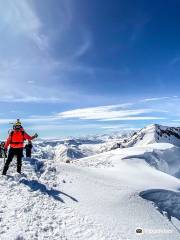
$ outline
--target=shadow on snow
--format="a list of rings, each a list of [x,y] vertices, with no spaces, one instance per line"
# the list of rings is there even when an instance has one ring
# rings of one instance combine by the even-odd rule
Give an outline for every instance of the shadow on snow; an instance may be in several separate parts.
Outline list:
[[[171,217],[174,217],[180,220],[180,192],[178,192],[162,189],[151,189],[149,190],[148,190],[140,192],[140,196],[145,199],[150,201],[154,202],[161,214],[165,213],[165,214],[171,222]]]
[[[41,183],[36,180],[31,180],[23,179],[19,181],[21,182],[19,183],[22,183],[29,187],[32,191],[40,191],[41,193],[49,195],[49,196],[54,198],[54,199],[59,201],[63,203],[64,203],[64,200],[58,195],[63,195],[67,197],[76,202],[77,202],[79,201],[75,198],[61,191],[57,190],[51,188],[50,190],[46,187],[47,186]]]

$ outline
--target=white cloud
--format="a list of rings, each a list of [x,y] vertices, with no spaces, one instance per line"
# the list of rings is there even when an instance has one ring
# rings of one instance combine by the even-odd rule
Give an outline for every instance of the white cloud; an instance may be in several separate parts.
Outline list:
[[[73,99],[76,99],[79,93],[74,91],[69,88],[69,87],[64,85],[64,82],[58,81],[57,85],[55,78],[56,73],[55,72],[59,67],[58,63],[50,59],[43,59],[38,57],[37,59],[31,60],[26,60],[14,59],[13,61],[7,60],[0,60],[0,92],[1,90],[0,98],[0,102],[5,102],[28,103],[32,102],[33,103],[46,103],[65,102],[69,102]],[[61,76],[59,73],[59,79]]]
[[[46,97],[42,98],[44,97],[28,96],[21,97],[11,96],[8,96],[4,97],[0,97],[0,102],[4,102],[8,103],[6,102],[13,103],[54,103],[66,101],[66,100],[62,98],[50,97]]]
[[[166,100],[170,100],[178,98],[177,96],[172,96],[170,97],[159,97],[149,98],[141,100],[141,102],[145,102],[158,101]]]
[[[123,109],[122,110],[121,105],[113,105],[109,106],[105,106],[88,108],[78,109],[63,112],[58,114],[59,118],[65,119],[72,118],[76,118],[86,120],[99,120],[104,121],[123,120],[139,120],[156,119],[160,119],[159,117],[145,116],[140,116],[141,114],[145,114],[155,112],[155,110],[151,109]]]
[[[1,12],[1,19],[4,24],[15,34],[20,34],[25,35],[31,39],[40,49],[44,49],[47,45],[47,37],[41,33],[41,28],[42,24],[31,3],[31,1],[23,0],[24,1],[19,0],[15,0],[11,1],[12,0],[6,0],[5,2],[1,2],[0,5],[1,9],[0,14]]]
[[[123,130],[128,130],[126,129],[131,130],[139,129],[129,124],[119,124],[117,125],[109,125],[101,126],[101,129],[108,129]]]
[[[0,119],[0,124],[10,124],[14,122],[14,119]]]
[[[129,109],[129,107],[133,105],[130,103],[126,103],[122,104],[104,106],[92,107],[87,108],[83,108],[67,111],[62,112],[50,115],[38,115],[30,116],[29,118],[23,119],[24,122],[28,122],[32,123],[39,122],[48,122],[46,123],[58,122],[62,120],[74,119],[81,120],[90,120],[99,122],[100,121],[108,122],[111,121],[122,121],[153,120],[157,120],[166,119],[165,117],[159,116],[153,116],[154,113],[159,114],[166,112],[167,111],[153,109],[149,108],[143,108]],[[42,99],[43,102],[46,99]],[[41,100],[40,98],[39,101]],[[54,101],[56,100],[55,98]]]
[[[74,119],[85,120],[91,120],[99,122],[100,121],[121,121],[142,120],[150,120],[165,119],[164,117],[158,116],[152,116],[152,114],[156,112],[155,110],[151,109],[128,109],[129,104],[120,104],[116,105],[113,105],[94,107],[85,108],[66,111],[50,115],[37,115],[22,119],[23,122],[28,123],[35,123],[39,122],[43,123],[47,123],[49,124],[54,122],[58,122],[62,120]],[[29,100],[27,97],[26,101],[41,101],[45,101],[45,99],[31,99]],[[8,120],[5,119],[1,121],[8,122],[13,120],[8,119]],[[52,99],[52,101],[56,101],[58,99]],[[12,101],[11,99],[8,101]],[[127,106],[126,108],[125,110],[125,106]]]
[[[180,119],[174,119],[176,120],[171,120],[174,122],[180,122]]]
[[[145,117],[139,116],[137,117],[129,117],[113,118],[101,119],[98,121],[131,121],[146,120],[158,120],[167,119],[164,117],[148,116],[143,116]]]
[[[48,102],[52,103],[57,102],[69,102],[73,99],[79,99],[77,95],[82,96],[76,88],[76,92],[73,85],[66,83],[77,73],[81,73],[92,74],[93,70],[78,63],[77,59],[85,54],[92,44],[91,34],[87,30],[79,29],[79,42],[74,44],[72,40],[73,36],[72,29],[73,18],[71,4],[66,1],[61,1],[59,11],[57,16],[52,16],[53,21],[53,17],[57,17],[59,27],[55,29],[46,15],[42,17],[42,13],[38,12],[36,7],[37,1],[25,0],[9,0],[5,1],[0,1],[0,33],[3,39],[0,48],[5,52],[4,56],[0,55],[0,102],[15,102],[20,103],[41,102],[39,103]],[[55,59],[52,53],[52,49],[54,49],[56,40],[63,44],[59,44],[58,55]],[[69,47],[65,48],[60,46],[69,46],[74,50],[70,51],[66,51]],[[47,8],[46,2],[41,8]]]

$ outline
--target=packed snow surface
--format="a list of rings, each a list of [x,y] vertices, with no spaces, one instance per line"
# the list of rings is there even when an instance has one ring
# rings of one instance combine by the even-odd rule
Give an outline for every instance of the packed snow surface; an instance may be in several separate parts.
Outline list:
[[[7,176],[0,176],[0,239],[7,240],[39,239],[66,240],[139,240],[176,240],[180,239],[180,167],[180,162],[179,158],[180,150],[177,144],[158,142],[151,142],[151,144],[138,144],[131,147],[105,151],[99,154],[97,145],[95,155],[77,159],[68,164],[61,161],[60,156],[52,159],[24,159],[23,164],[23,169],[24,175],[21,176],[15,173],[16,170],[15,161],[11,165]],[[137,229],[142,230],[142,234],[135,233]],[[82,150],[85,151],[85,145],[90,143],[85,142]],[[3,166],[3,158],[1,161],[1,169]],[[53,142],[52,148],[57,146]]]

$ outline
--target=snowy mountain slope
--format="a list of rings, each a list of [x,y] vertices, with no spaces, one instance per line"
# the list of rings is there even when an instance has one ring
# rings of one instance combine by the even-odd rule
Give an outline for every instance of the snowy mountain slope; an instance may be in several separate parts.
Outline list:
[[[108,178],[112,179],[107,183],[114,183],[117,181],[118,186],[121,188],[121,197],[125,191],[127,195],[125,195],[122,201],[119,198],[118,201],[121,207],[124,206],[123,213],[122,211],[123,218],[123,222],[125,221],[128,227],[130,224],[126,218],[127,217],[133,219],[135,225],[137,223],[143,228],[146,233],[146,237],[141,239],[162,239],[179,239],[178,234],[171,235],[173,231],[178,232],[177,227],[180,228],[180,222],[178,222],[179,217],[179,213],[180,199],[177,197],[172,199],[172,201],[166,197],[163,210],[165,214],[165,219],[159,219],[159,215],[153,216],[155,208],[147,210],[144,206],[145,202],[141,202],[138,197],[138,193],[145,189],[157,188],[161,188],[161,191],[169,192],[173,194],[178,191],[179,186],[180,182],[179,180],[155,169],[149,166],[146,162],[141,159],[137,158],[132,158],[128,159],[128,149],[133,153],[142,152],[142,148],[136,147],[138,148],[124,149],[120,149],[107,153],[102,154],[92,157],[86,158],[86,160],[82,162],[78,160],[77,164],[82,166],[101,167],[97,169],[92,170],[99,173],[101,172],[102,176],[101,184],[105,183]],[[158,221],[164,222],[166,218],[167,212],[164,210],[167,210],[171,217],[172,222],[170,222],[173,228],[163,228],[161,224],[158,223]],[[101,169],[104,162],[105,162],[108,158],[110,167]],[[129,199],[132,200],[131,204],[135,203],[134,204],[134,208],[129,209]],[[141,222],[139,218],[140,214],[144,221],[148,222],[149,226],[146,225],[145,222]],[[127,236],[131,239],[136,239],[131,232],[132,236]],[[151,230],[157,233],[150,235]],[[165,145],[159,148],[165,150]],[[127,209],[130,211],[129,214],[130,215],[126,214]],[[126,191],[122,188],[126,185]],[[96,197],[96,205],[99,204]],[[174,208],[174,212],[168,210]],[[135,208],[136,209],[137,217],[135,213],[134,215]],[[127,160],[123,160],[125,155]],[[107,211],[107,205],[102,208],[106,208]],[[148,219],[144,220],[146,215]],[[134,229],[133,225],[130,229]],[[158,229],[160,233],[158,237]],[[167,234],[168,230],[171,234]],[[158,148],[158,144],[157,144],[156,148]],[[143,151],[146,151],[145,147]],[[158,201],[157,197],[155,201]],[[174,183],[171,185],[172,181]],[[123,223],[120,224],[123,226]],[[162,233],[164,230],[164,234]]]
[[[179,178],[180,176],[180,148],[168,143],[157,143],[153,144],[150,144],[147,146],[138,147],[139,151],[133,155],[129,155],[123,159],[131,159],[136,158],[144,160],[151,166],[159,170]]]
[[[120,149],[120,148],[112,151],[106,152],[74,161],[74,165],[75,164],[82,166],[94,166],[98,167],[105,166],[114,166],[113,162],[109,160],[109,156],[113,155],[111,154],[117,152],[120,158],[120,159],[128,161],[133,161],[134,158],[139,159],[141,159],[141,161],[145,162],[155,169],[159,170],[174,176],[178,178],[180,177],[180,148],[168,143],[156,143],[152,144],[148,144],[147,146],[140,146]],[[99,156],[101,160],[99,162]]]
[[[69,146],[61,145],[57,147],[56,146],[54,153],[54,159],[59,159],[57,160],[61,159],[61,161],[66,162],[71,161],[75,159],[79,159],[84,157],[87,155],[85,155],[81,152],[79,148],[73,146]]]
[[[9,172],[12,177],[0,176],[0,239],[64,239],[72,240],[80,239],[84,240],[89,239],[95,240],[100,239],[120,240],[124,239],[167,240],[175,240],[180,238],[179,204],[180,205],[179,195],[180,180],[161,171],[147,160],[151,153],[156,152],[163,162],[167,162],[167,166],[176,166],[177,162],[175,157],[169,162],[165,159],[166,151],[170,153],[173,148],[172,156],[179,153],[173,145],[156,143],[151,145],[139,147],[134,147],[106,152],[74,161],[70,164],[63,163],[57,159],[51,160],[24,160],[23,170],[27,175],[27,177],[20,177],[13,173],[16,168],[12,166]],[[173,199],[169,202],[167,196],[162,198],[166,200],[159,205],[158,198],[159,194],[164,194],[164,192]],[[144,234],[140,236],[135,233],[136,228],[143,228]],[[172,213],[172,204],[176,207]],[[160,193],[153,192],[156,188]],[[147,158],[146,153],[149,154]]]
[[[148,202],[139,197],[139,191],[143,190],[150,186],[153,177],[152,186],[160,186],[165,189],[168,188],[175,189],[180,182],[173,178],[170,178],[166,175],[158,177],[158,173],[152,172],[144,166],[145,171],[140,177],[137,170],[134,174],[136,178],[139,176],[137,182],[131,176],[137,166],[132,168],[127,165],[123,167],[125,168],[125,174],[123,174],[124,171],[118,171],[114,169],[109,170],[95,169],[91,170],[82,168],[80,173],[79,169],[72,167],[71,174],[71,179],[72,183],[69,187],[70,191],[74,193],[81,204],[76,206],[79,212],[86,214],[95,220],[95,222],[103,226],[103,231],[106,236],[106,239],[139,239],[139,236],[136,236],[135,231],[138,226],[148,233],[143,235],[142,239],[163,239],[174,239],[178,239],[178,232],[174,230],[172,223],[168,221],[168,219],[162,215]],[[170,234],[151,235],[148,231],[159,229],[170,232]],[[66,167],[62,170],[69,176],[69,168],[68,169]],[[179,223],[174,218],[173,223],[180,227]],[[142,181],[145,177],[150,178],[144,183]],[[73,185],[78,186],[78,192]]]
[[[180,146],[180,128],[178,127],[172,127],[162,126],[157,124],[153,124],[146,127],[137,132],[136,132],[128,139],[126,144],[124,145],[127,147],[138,145],[145,145],[153,143],[170,143],[175,145]]]
[[[94,140],[92,136],[91,135],[90,139],[79,139],[57,140],[46,140],[38,141],[34,143],[34,147],[33,156],[37,158],[46,159],[60,159],[62,162],[71,161],[75,159],[78,159],[100,153],[109,151],[115,148],[117,148],[117,144],[119,144],[122,140],[123,142],[123,138],[117,137],[117,136],[113,138],[111,137],[108,138],[106,134],[106,139],[103,135],[100,140],[96,135]]]

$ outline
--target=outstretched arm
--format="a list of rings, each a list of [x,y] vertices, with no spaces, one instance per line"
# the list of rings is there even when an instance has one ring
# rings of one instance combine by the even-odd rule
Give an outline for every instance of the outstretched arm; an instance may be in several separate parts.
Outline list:
[[[24,132],[24,136],[25,140],[32,140],[38,137],[38,135],[36,134],[33,136],[28,135],[26,132]]]

